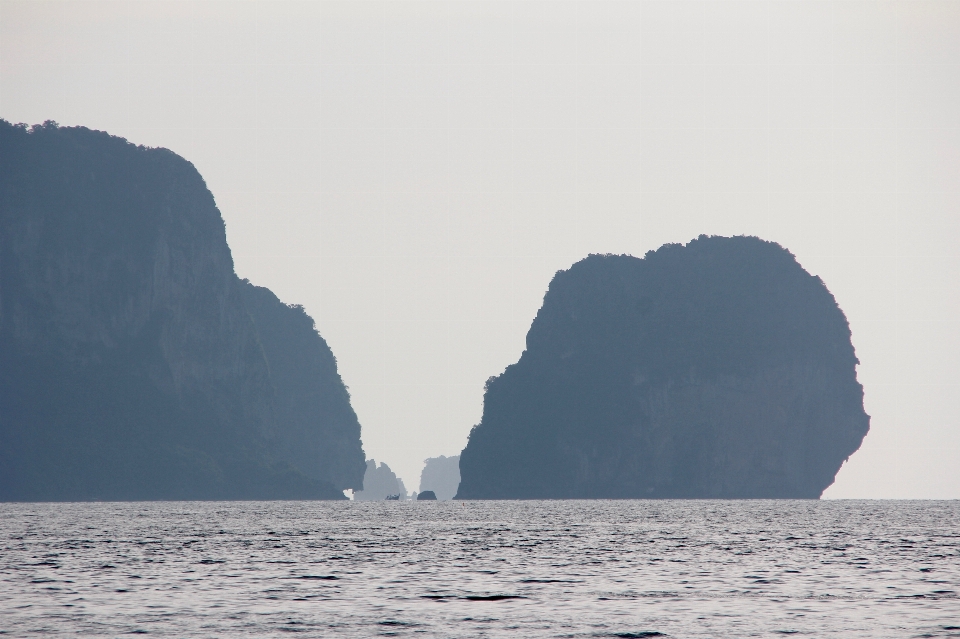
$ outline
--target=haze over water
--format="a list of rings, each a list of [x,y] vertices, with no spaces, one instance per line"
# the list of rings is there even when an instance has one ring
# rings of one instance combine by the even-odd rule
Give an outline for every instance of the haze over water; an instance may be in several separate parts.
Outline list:
[[[263,637],[301,633],[305,636],[534,637],[768,637],[790,635],[824,637],[960,637],[960,502],[732,501],[557,501],[553,502],[205,502],[0,504],[0,630],[7,636],[118,636],[134,632],[158,636]]]
[[[643,255],[662,246],[706,235],[755,235],[787,247],[806,270],[822,278],[850,321],[872,431],[829,488],[826,498],[960,498],[960,215],[960,76],[960,2],[918,2],[484,2],[328,2],[0,1],[0,118],[33,124],[51,120],[103,130],[141,145],[166,147],[193,163],[217,200],[238,275],[270,289],[285,303],[303,304],[334,353],[361,425],[366,456],[388,464],[412,488],[426,458],[459,453],[482,415],[484,382],[517,361],[552,276],[592,253]]]

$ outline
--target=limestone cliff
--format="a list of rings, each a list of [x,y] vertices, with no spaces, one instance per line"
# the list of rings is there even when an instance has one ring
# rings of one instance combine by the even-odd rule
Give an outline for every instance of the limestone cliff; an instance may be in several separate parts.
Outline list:
[[[424,467],[421,473],[419,492],[433,491],[437,499],[444,501],[452,499],[457,493],[460,481],[459,460],[459,455],[447,457],[442,455],[434,458],[429,458],[424,461]]]
[[[844,462],[858,448],[869,427],[847,320],[821,280],[806,273],[789,252],[776,244],[749,237],[702,237],[685,245],[667,245],[641,258],[593,255],[556,275],[527,337],[527,348],[517,363],[487,383],[482,421],[472,432],[460,459],[461,482],[457,498],[818,498]]]
[[[407,500],[407,493],[403,483],[390,468],[387,464],[382,462],[378,465],[375,460],[371,459],[366,462],[365,474],[363,481],[363,490],[355,490],[353,494],[355,501],[380,501],[392,496],[403,500]]]
[[[273,340],[269,327],[261,333],[244,300],[244,286],[235,275],[222,218],[202,178],[191,164],[167,150],[138,147],[105,133],[50,124],[29,129],[0,121],[0,499],[342,498],[342,490],[359,484],[358,472],[303,470],[285,452],[290,430],[279,409],[288,379],[272,376],[263,343]],[[363,470],[358,431],[344,432],[350,443],[331,442],[332,446],[354,451]]]
[[[328,345],[317,332],[313,321],[300,306],[283,304],[269,289],[258,287],[244,280],[241,291],[246,307],[254,321],[276,391],[276,416],[281,427],[277,440],[279,455],[311,478],[331,482],[339,487],[361,490],[366,467],[360,437],[360,424],[350,404],[348,392],[338,373],[334,356]]]

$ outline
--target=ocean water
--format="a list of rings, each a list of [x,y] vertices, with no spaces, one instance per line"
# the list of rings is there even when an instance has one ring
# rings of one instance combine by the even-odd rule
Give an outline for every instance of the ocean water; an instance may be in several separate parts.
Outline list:
[[[554,501],[546,502],[205,502],[0,504],[0,630],[8,637],[83,637],[145,634],[160,637],[767,637],[960,637],[960,502],[898,501]]]

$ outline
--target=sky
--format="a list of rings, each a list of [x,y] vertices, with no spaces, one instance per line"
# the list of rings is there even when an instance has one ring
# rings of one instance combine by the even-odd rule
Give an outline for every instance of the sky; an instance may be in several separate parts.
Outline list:
[[[237,272],[288,302],[303,304],[334,352],[360,421],[366,455],[389,464],[409,487],[416,487],[425,457],[458,454],[481,415],[484,381],[520,358],[528,329],[554,273],[593,253],[643,253],[701,235],[753,235],[782,244],[829,287],[849,320],[872,430],[824,495],[829,498],[960,498],[960,2],[404,2],[0,1],[0,117],[15,122],[88,126],[149,146],[167,147],[194,163],[223,213]]]

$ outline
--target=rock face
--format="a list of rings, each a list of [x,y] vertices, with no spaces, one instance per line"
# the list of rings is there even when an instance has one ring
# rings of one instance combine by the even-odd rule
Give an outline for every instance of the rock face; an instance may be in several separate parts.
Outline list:
[[[403,483],[389,467],[386,463],[377,464],[375,460],[371,459],[366,461],[366,469],[363,481],[363,490],[354,491],[354,499],[358,501],[379,501],[393,497],[400,500],[406,500],[407,494]]]
[[[453,499],[457,492],[460,481],[459,455],[447,457],[442,455],[438,457],[426,459],[424,468],[421,473],[420,486],[420,491],[431,491],[435,493],[437,500],[448,500]]]
[[[438,501],[437,496],[434,491],[430,490],[420,492],[417,496],[417,500],[427,500]]]
[[[240,281],[235,274],[222,218],[200,175],[191,164],[167,150],[138,147],[101,132],[48,125],[29,129],[0,121],[0,500],[342,498],[344,489],[361,487],[364,466],[358,426],[329,350],[301,309],[286,307],[267,291]]]
[[[350,404],[349,394],[338,373],[334,354],[316,330],[314,322],[301,306],[283,304],[268,288],[258,287],[243,279],[241,291],[245,306],[254,322],[275,390],[275,414],[281,427],[277,433],[278,455],[311,478],[331,483],[342,488],[360,489],[366,468],[360,437],[360,424]]]
[[[858,449],[869,427],[847,320],[821,280],[806,273],[789,252],[776,244],[749,237],[702,237],[685,245],[666,245],[642,258],[593,255],[556,275],[527,337],[527,348],[518,362],[487,382],[482,422],[473,429],[460,461],[461,481],[457,499],[534,498],[818,498],[831,483],[843,462]]]

